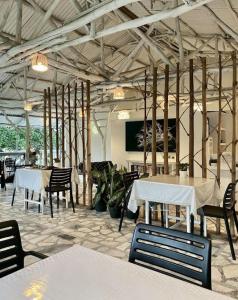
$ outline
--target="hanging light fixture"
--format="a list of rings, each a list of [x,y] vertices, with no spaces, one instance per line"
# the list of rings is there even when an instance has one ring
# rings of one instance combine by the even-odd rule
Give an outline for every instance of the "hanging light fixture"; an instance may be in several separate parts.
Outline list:
[[[26,101],[25,100],[24,109],[26,111],[32,111],[32,104]]]
[[[44,72],[48,70],[48,61],[46,56],[42,54],[38,53],[37,53],[33,55],[32,60],[32,69],[38,72]]]
[[[113,91],[113,99],[118,100],[125,99],[125,93],[122,87],[116,87]]]
[[[79,113],[79,117],[82,118],[83,116],[83,112],[82,108],[80,108]],[[86,112],[84,109],[84,116],[86,119]]]
[[[126,110],[121,110],[123,111],[119,111],[118,114],[118,120],[125,120],[130,118],[130,115],[128,111]]]

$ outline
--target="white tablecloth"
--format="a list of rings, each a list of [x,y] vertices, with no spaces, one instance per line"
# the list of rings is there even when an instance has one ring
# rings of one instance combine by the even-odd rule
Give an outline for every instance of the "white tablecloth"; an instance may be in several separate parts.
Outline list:
[[[167,300],[185,300],[189,299],[194,300],[225,300],[232,299],[208,290],[182,281],[132,264],[79,246],[75,246],[49,258],[1,279],[0,280],[0,299],[5,300],[24,300],[28,299],[55,300],[145,300],[147,299],[154,300],[162,299]]]
[[[45,192],[45,187],[48,186],[50,178],[51,172],[51,170],[36,169],[30,168],[23,168],[21,169],[17,169],[15,174],[14,185],[15,189],[23,188],[27,189],[32,190],[37,193],[41,193],[43,196]],[[76,169],[72,169],[72,182],[76,184],[80,183],[79,182],[79,177]]]
[[[136,212],[137,208],[141,203],[143,201],[147,201],[178,205],[183,206],[191,206],[191,213],[196,213],[197,209],[205,204],[217,205],[221,200],[221,196],[219,192],[218,185],[214,179],[193,178],[185,177],[187,178],[182,178],[178,176],[164,175],[155,176],[143,179],[135,180],[132,189],[129,202],[128,207],[131,211]]]

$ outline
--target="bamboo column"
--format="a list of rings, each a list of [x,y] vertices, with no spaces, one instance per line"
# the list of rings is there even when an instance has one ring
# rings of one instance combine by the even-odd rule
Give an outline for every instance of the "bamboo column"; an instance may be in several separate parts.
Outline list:
[[[179,173],[180,155],[180,75],[179,77],[180,69],[179,63],[177,63],[176,74],[176,174],[178,177]]]
[[[163,130],[164,138],[164,174],[169,174],[168,155],[168,102],[169,84],[169,65],[166,65],[165,68],[165,80],[164,99],[164,126]]]
[[[156,118],[158,117],[156,116],[157,104],[157,67],[154,67],[153,70],[153,94],[152,113],[152,176],[155,176],[157,173],[157,163],[156,159],[157,145],[156,141],[157,129],[157,122]]]
[[[207,85],[206,66],[206,59],[204,56],[202,59],[201,57],[202,67],[202,177],[205,178],[207,177],[207,153],[206,149],[207,135],[207,116],[206,99]]]
[[[56,158],[59,159],[59,127],[58,123],[59,125],[58,120],[58,104],[57,93],[57,89],[55,86],[55,106],[56,122]]]
[[[220,184],[221,166],[221,144],[220,146],[221,140],[221,131],[222,113],[222,69],[221,54],[219,54],[219,87],[218,106],[218,117],[217,136],[217,182],[220,188]]]
[[[143,135],[144,143],[143,147],[144,149],[144,165],[143,170],[145,174],[147,171],[147,162],[146,164],[147,156],[147,74],[145,70],[145,77],[144,94],[144,131]]]
[[[62,87],[62,106],[61,104],[62,108],[62,125],[61,123],[62,127],[61,131],[62,147],[61,152],[62,158],[61,156],[62,164],[63,169],[65,166],[65,111],[64,94],[64,84]]]
[[[68,83],[68,125],[69,141],[69,166],[72,167],[72,139],[71,122],[71,112],[70,95],[70,86]]]
[[[232,54],[233,72],[233,76],[232,103],[232,182],[234,183],[236,180],[236,145],[237,141],[236,132],[236,98],[237,80],[237,72],[236,65],[237,61],[236,54],[234,51]]]
[[[75,83],[75,87],[74,104],[74,127],[75,133],[74,137],[75,159],[75,164],[76,172],[78,169],[78,136],[77,119],[77,83]],[[76,184],[76,203],[79,204],[78,196],[79,196],[78,184]]]
[[[44,93],[44,109],[43,116],[44,132],[44,166],[47,166],[48,165],[47,154],[47,121],[46,123],[47,117],[47,92],[45,88]]]
[[[49,161],[50,166],[53,166],[53,146],[52,129],[52,124],[51,107],[51,91],[49,87],[48,88],[48,113],[49,125],[48,123],[49,127],[49,149],[50,159],[50,163]]]
[[[90,108],[91,110],[90,95],[90,82],[88,79],[86,83],[87,101],[87,108],[86,106],[87,112],[87,172],[88,178],[87,182],[88,186],[87,185],[88,191],[88,204],[91,208],[92,204],[92,181],[91,162],[91,115]]]
[[[190,177],[194,177],[194,86],[193,71],[194,73],[193,66],[193,61],[192,58],[189,62],[189,77],[190,93],[189,112],[189,175]]]
[[[84,84],[85,83],[81,82],[81,93],[82,111],[82,145],[83,163],[83,205],[86,205],[86,152],[85,135],[85,117],[84,100]]]

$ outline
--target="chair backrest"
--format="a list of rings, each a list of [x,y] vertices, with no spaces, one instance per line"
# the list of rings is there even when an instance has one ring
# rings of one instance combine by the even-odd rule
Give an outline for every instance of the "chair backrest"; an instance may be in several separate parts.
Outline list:
[[[71,184],[71,180],[72,168],[57,168],[53,167],[52,170],[50,178],[50,182],[49,185],[52,186],[64,186],[70,184]]]
[[[134,181],[134,180],[139,179],[139,175],[138,171],[134,171],[132,172],[128,172],[124,174],[123,175],[123,179],[125,187],[128,188],[131,186]]]
[[[5,161],[5,166],[8,168],[14,169],[15,168],[16,160],[9,157],[10,158],[6,158]]]
[[[0,278],[16,271],[24,267],[24,250],[23,252],[21,241],[19,229],[17,221],[13,220],[9,220],[11,221],[0,222]]]
[[[207,240],[206,238],[180,231],[144,224],[138,224],[135,229],[128,261],[136,264],[171,276],[180,279],[211,289],[211,241]]]
[[[235,190],[237,181],[234,183],[229,183],[225,191],[223,201],[223,207],[225,210],[229,210],[234,208],[235,204]]]

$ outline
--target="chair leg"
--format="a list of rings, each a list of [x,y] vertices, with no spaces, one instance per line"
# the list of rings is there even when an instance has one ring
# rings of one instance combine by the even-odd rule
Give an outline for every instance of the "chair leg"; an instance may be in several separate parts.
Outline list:
[[[39,194],[39,197],[38,201],[41,202],[41,194]],[[40,203],[38,206],[38,213],[40,213]]]
[[[70,199],[72,206],[74,214],[75,212],[75,210],[73,198],[72,187],[70,187]]]
[[[160,204],[161,214],[161,225],[163,228],[165,224],[164,223],[164,217],[163,204]]]
[[[51,216],[53,219],[53,208],[52,197],[52,193],[49,193],[49,200],[50,204]]]
[[[237,231],[238,234],[238,220],[237,215],[235,209],[235,207],[233,211],[233,216]]]
[[[149,207],[149,225],[152,225],[152,210],[150,206]]]
[[[14,188],[12,198],[11,206],[13,206],[15,198],[16,188]]]
[[[230,230],[228,219],[227,217],[224,218],[227,234],[227,235],[230,247],[233,260],[236,260],[235,252],[234,250],[233,243]]]
[[[204,234],[204,216],[202,215],[200,215],[200,235],[203,236]]]
[[[137,209],[136,214],[134,221],[135,225],[136,224],[139,217],[140,209],[140,205]]]
[[[191,229],[191,233],[194,234],[194,216],[192,213],[190,216],[190,220],[191,226],[190,224]]]
[[[119,224],[118,232],[122,231],[121,230],[124,217],[125,211],[126,209],[124,204],[121,211],[120,223]]]
[[[57,192],[57,209],[59,209],[59,192]]]

